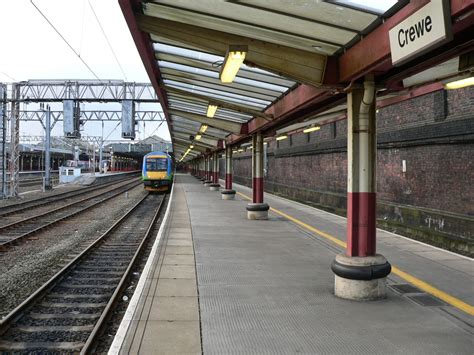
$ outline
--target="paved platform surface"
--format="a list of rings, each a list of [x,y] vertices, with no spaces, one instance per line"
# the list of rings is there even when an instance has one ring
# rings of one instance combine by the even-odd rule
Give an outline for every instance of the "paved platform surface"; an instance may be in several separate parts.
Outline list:
[[[176,184],[174,190],[171,204],[162,230],[154,247],[137,289],[140,293],[138,301],[134,305],[135,294],[128,310],[118,334],[120,341],[116,338],[109,353],[132,354],[201,354],[201,346],[198,297],[196,281],[196,271],[191,226],[183,188],[180,184]],[[139,286],[143,281],[143,287]]]
[[[206,354],[434,354],[473,354],[473,318],[463,310],[447,304],[408,284],[406,278],[411,277],[447,294],[469,306],[474,303],[474,277],[472,260],[449,253],[382,231],[378,231],[379,251],[402,272],[390,275],[388,282],[390,286],[387,299],[373,302],[355,302],[339,299],[333,295],[334,276],[329,266],[333,259],[342,249],[341,244],[345,237],[345,219],[334,215],[267,194],[266,200],[274,209],[268,221],[249,221],[246,217],[246,201],[244,195],[249,195],[250,189],[239,186],[234,187],[241,195],[234,201],[222,200],[219,192],[211,191],[190,175],[177,174],[172,205],[169,225],[163,236],[163,240],[190,231],[194,249],[188,245],[187,253],[194,251],[196,279],[192,277],[191,267],[169,275],[173,281],[183,277],[189,282],[185,285],[160,285],[160,281],[147,280],[148,288],[143,294],[138,313],[152,315],[160,309],[160,302],[152,302],[148,310],[146,302],[168,292],[180,292],[189,288],[189,297],[198,300],[200,318],[193,303],[185,321],[194,322],[192,331],[185,324],[173,330],[178,343],[190,344],[189,353],[202,351]],[[121,353],[172,353],[176,349],[166,345],[170,331],[161,329],[150,320],[145,321],[135,318],[128,329]],[[167,248],[187,247],[168,244],[155,258],[153,269],[149,275],[156,275],[166,260]],[[200,320],[201,343],[195,342],[198,319]],[[192,253],[187,258],[170,262],[191,262]],[[295,220],[290,221],[283,214]],[[168,306],[172,311],[176,306]]]

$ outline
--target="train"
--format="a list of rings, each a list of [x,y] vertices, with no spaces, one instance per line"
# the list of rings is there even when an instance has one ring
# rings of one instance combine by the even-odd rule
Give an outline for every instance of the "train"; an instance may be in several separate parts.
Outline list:
[[[155,151],[147,154],[143,158],[142,175],[142,181],[143,181],[145,190],[153,192],[165,192],[170,190],[173,180],[173,162],[171,157],[169,154],[159,151]]]

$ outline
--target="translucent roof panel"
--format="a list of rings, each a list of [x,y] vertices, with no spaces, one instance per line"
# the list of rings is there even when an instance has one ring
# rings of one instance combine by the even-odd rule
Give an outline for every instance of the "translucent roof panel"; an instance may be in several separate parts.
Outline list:
[[[150,31],[150,38],[154,51],[156,63],[160,70],[163,87],[167,95],[171,121],[171,135],[179,138],[179,144],[186,146],[201,127],[199,116],[205,117],[209,103],[217,105],[216,122],[214,137],[224,137],[231,132],[239,133],[239,124],[248,122],[255,117],[266,117],[265,109],[285,95],[293,88],[302,83],[318,86],[324,83],[324,72],[328,57],[339,55],[359,41],[364,36],[382,23],[384,18],[408,2],[392,0],[383,1],[369,0],[297,0],[279,1],[257,0],[151,0],[142,2],[144,15],[141,19],[142,30]],[[246,45],[248,49],[246,64],[241,65],[232,83],[221,83],[219,75],[225,56],[231,45]]]
[[[172,87],[187,89],[200,94],[205,95],[210,97],[232,102],[246,104],[259,107],[261,108],[265,107],[271,103],[271,101],[258,99],[229,92],[223,92],[219,90],[192,84],[178,82],[173,80],[166,80],[165,78],[164,83],[168,84]]]
[[[159,61],[160,67],[172,69],[188,73],[216,79],[217,81],[219,78],[219,72],[215,71],[205,70],[194,67],[178,64],[163,61]],[[264,82],[241,77],[237,76],[234,82],[252,86],[254,87],[258,87],[282,93],[286,91],[288,87],[271,84]]]
[[[384,14],[400,1],[394,0],[382,0],[384,1],[376,0],[335,0],[327,2],[345,6],[347,6],[356,9],[381,15]],[[407,1],[403,1],[404,4]]]

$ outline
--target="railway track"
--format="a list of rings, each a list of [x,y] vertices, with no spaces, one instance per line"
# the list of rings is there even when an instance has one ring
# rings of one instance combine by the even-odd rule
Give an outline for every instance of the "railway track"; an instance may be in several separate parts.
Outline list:
[[[93,352],[96,340],[101,333],[112,311],[124,288],[134,266],[145,246],[154,233],[165,199],[165,195],[151,195],[147,194],[139,201],[99,238],[0,322],[0,351],[6,352],[37,353],[79,353],[84,354]]]
[[[60,193],[45,197],[42,197],[30,200],[4,206],[0,208],[0,217],[8,216],[8,215],[21,212],[33,208],[35,208],[49,204],[49,203],[61,201],[68,198],[84,194],[90,192],[106,188],[107,187],[112,186],[130,179],[128,176],[127,178],[119,180],[114,181],[110,183],[93,186],[72,191],[68,191]]]
[[[3,225],[0,225],[0,251],[3,251],[40,231],[53,226],[58,223],[88,210],[114,197],[139,185],[141,180],[136,179],[132,181],[120,184],[114,187],[109,186],[103,191],[96,192],[89,196],[83,197],[80,195],[69,196],[60,202],[55,200],[54,208],[49,208],[44,211],[38,211],[44,204],[28,208],[22,208],[18,215],[13,215],[13,212],[8,213],[9,217],[2,216]],[[53,203],[49,202],[48,207]]]
[[[28,178],[19,180],[19,187],[28,187],[42,185],[44,180],[43,177],[40,177],[36,178]],[[57,175],[53,175],[51,178],[52,184],[55,185],[59,183],[59,176]]]

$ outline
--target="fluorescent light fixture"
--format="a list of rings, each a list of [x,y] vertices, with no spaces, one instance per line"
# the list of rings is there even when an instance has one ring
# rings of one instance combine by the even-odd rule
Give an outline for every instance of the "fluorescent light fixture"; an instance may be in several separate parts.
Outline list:
[[[283,140],[288,138],[288,136],[286,135],[282,135],[276,138],[277,141]]]
[[[236,153],[239,151],[235,150],[231,152]]]
[[[445,84],[445,88],[448,90],[463,88],[465,87],[474,85],[474,76],[472,76],[466,78],[450,82]]]
[[[315,131],[320,130],[320,126],[311,126],[313,127],[309,127],[303,130],[303,133],[309,133]]]
[[[245,151],[241,148],[236,151],[241,152]]]
[[[223,65],[222,65],[219,77],[222,83],[231,83],[235,78],[239,70],[245,59],[248,48],[247,46],[229,46]]]
[[[197,134],[195,137],[196,140],[200,140],[202,137],[202,135],[201,134]]]
[[[201,133],[205,133],[206,129],[207,131],[208,125],[203,124],[202,126],[201,124],[200,131]]]
[[[207,111],[206,116],[210,118],[213,118],[218,108],[218,106],[216,105],[209,104],[208,107]]]

